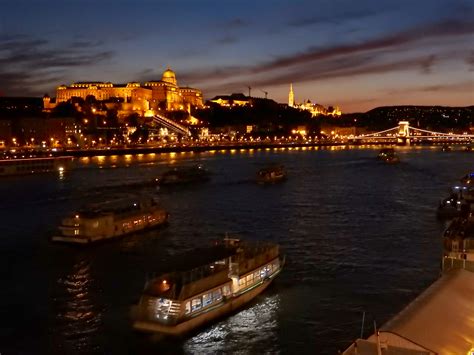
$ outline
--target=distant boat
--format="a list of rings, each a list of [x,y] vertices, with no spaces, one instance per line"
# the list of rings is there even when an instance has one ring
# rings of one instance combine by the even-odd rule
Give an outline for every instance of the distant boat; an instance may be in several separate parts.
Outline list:
[[[460,179],[460,182],[463,184],[469,185],[474,184],[474,172],[472,172],[467,174]]]
[[[167,171],[154,180],[160,185],[171,185],[184,184],[198,182],[204,182],[210,180],[211,175],[208,169],[207,169],[201,164],[190,167],[177,167]]]
[[[136,199],[116,199],[97,204],[89,205],[63,219],[59,229],[61,233],[52,237],[52,241],[81,245],[112,239],[128,234],[159,226],[168,221],[168,214],[163,208],[159,207],[156,201],[151,198],[145,197]]]
[[[268,287],[274,279],[281,271],[284,264],[284,258],[281,254],[277,244],[262,242],[246,242],[235,239],[226,238],[212,247],[194,250],[190,253],[175,257],[179,265],[171,267],[175,271],[154,277],[147,282],[138,304],[132,307],[133,328],[138,331],[149,333],[156,333],[169,336],[181,336],[231,313],[247,304]]]
[[[443,145],[441,149],[444,153],[445,152],[452,151],[452,150],[451,146],[447,145]]]
[[[458,199],[456,195],[453,194],[447,198],[441,201],[438,207],[437,212],[437,217],[441,219],[449,219],[460,216],[462,211],[462,201]]]
[[[399,157],[398,156],[393,148],[385,148],[380,150],[377,156],[377,160],[378,159],[385,162],[390,164],[399,163],[400,161]]]
[[[275,165],[259,170],[257,173],[257,182],[261,184],[266,184],[280,182],[286,180],[287,176],[285,168],[281,165]]]

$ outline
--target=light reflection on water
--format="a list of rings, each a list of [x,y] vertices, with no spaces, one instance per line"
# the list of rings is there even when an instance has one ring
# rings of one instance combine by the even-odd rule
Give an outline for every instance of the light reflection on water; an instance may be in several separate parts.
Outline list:
[[[98,351],[100,347],[97,342],[96,336],[101,328],[102,322],[102,312],[92,294],[97,291],[94,281],[91,275],[91,264],[89,260],[80,260],[73,265],[70,272],[57,280],[57,296],[54,300],[57,327],[56,330],[54,346],[57,350],[61,349],[67,353],[71,351],[75,353],[78,352],[89,353]]]
[[[259,352],[278,353],[278,320],[277,313],[280,306],[280,298],[278,294],[269,295],[265,292],[257,298],[254,304],[223,321],[204,330],[184,343],[183,347],[186,353],[197,354],[232,353],[255,353]]]

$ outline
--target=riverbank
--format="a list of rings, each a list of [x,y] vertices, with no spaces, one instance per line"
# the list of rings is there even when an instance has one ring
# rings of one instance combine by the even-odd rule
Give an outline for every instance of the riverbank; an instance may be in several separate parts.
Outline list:
[[[263,143],[241,144],[243,143],[231,144],[203,145],[182,145],[160,146],[121,147],[119,148],[112,147],[89,149],[69,149],[53,152],[53,156],[69,156],[82,157],[103,156],[120,155],[135,154],[185,152],[203,152],[221,150],[228,151],[238,149],[248,150],[251,149],[298,148],[321,148],[347,146],[392,146],[395,144],[384,141],[375,141],[373,142],[356,143],[352,142],[316,142],[312,143],[304,142],[280,143]],[[426,145],[439,146],[444,142],[439,143]]]

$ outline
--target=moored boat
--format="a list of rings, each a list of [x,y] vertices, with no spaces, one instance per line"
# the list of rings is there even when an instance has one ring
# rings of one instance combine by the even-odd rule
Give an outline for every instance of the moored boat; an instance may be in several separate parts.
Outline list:
[[[285,168],[281,165],[275,165],[273,166],[267,167],[262,169],[257,172],[257,182],[261,184],[264,184],[280,182],[286,180],[287,176],[287,174]]]
[[[210,172],[201,164],[190,167],[177,167],[167,171],[159,177],[155,179],[155,182],[160,185],[167,185],[184,184],[196,182],[202,182],[210,180]]]
[[[64,172],[70,168],[73,157],[69,156],[56,157],[52,156],[31,156],[33,157],[15,158],[11,157],[0,159],[0,176],[18,175],[22,175],[51,172]]]
[[[280,272],[285,261],[280,254],[279,246],[271,243],[245,242],[235,239],[226,238],[223,242],[207,249],[193,251],[192,255],[181,257],[187,264],[173,272],[154,277],[146,283],[145,288],[138,304],[132,308],[133,328],[139,331],[149,333],[158,333],[164,335],[181,336],[228,314],[247,304],[259,294],[265,290]]]
[[[153,198],[142,198],[140,199],[117,199],[98,204],[88,206],[70,216],[63,219],[59,229],[61,233],[52,237],[52,241],[76,244],[88,244],[111,239],[150,228],[159,226],[168,221],[168,214]]]

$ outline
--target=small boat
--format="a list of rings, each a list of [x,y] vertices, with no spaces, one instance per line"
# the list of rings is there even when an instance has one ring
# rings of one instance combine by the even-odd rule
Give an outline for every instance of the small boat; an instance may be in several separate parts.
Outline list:
[[[185,168],[184,167],[180,168],[177,167],[167,171],[154,180],[160,185],[169,185],[184,184],[198,182],[204,182],[210,180],[210,172],[201,164],[199,164],[194,166]]]
[[[245,305],[266,289],[281,271],[284,264],[278,245],[270,243],[256,242],[245,242],[238,239],[225,238],[224,240],[209,248],[194,251],[179,258],[183,264],[179,267],[175,267],[173,272],[153,277],[147,282],[138,304],[132,307],[133,328],[138,331],[148,333],[156,333],[168,336],[181,336],[231,313]]]
[[[452,150],[451,146],[447,145],[443,145],[441,149],[443,152],[447,152],[452,151]]]
[[[441,201],[437,209],[437,217],[441,219],[451,219],[457,217],[461,215],[462,207],[462,201],[458,199],[456,195],[452,195],[447,198]]]
[[[257,182],[261,184],[264,184],[280,182],[286,180],[287,176],[285,168],[281,165],[274,165],[276,166],[272,166],[259,170],[257,173]]]
[[[460,181],[462,184],[469,185],[474,184],[474,172],[472,172],[467,174],[460,179]]]
[[[63,219],[59,229],[61,234],[51,237],[52,241],[76,244],[88,244],[101,241],[108,240],[162,225],[168,221],[168,213],[162,208],[158,204],[153,198],[142,198],[140,199],[119,199],[103,202],[104,203],[90,205]]]
[[[398,156],[393,148],[385,148],[380,150],[377,156],[377,160],[378,159],[385,162],[390,164],[397,163],[400,161]]]

